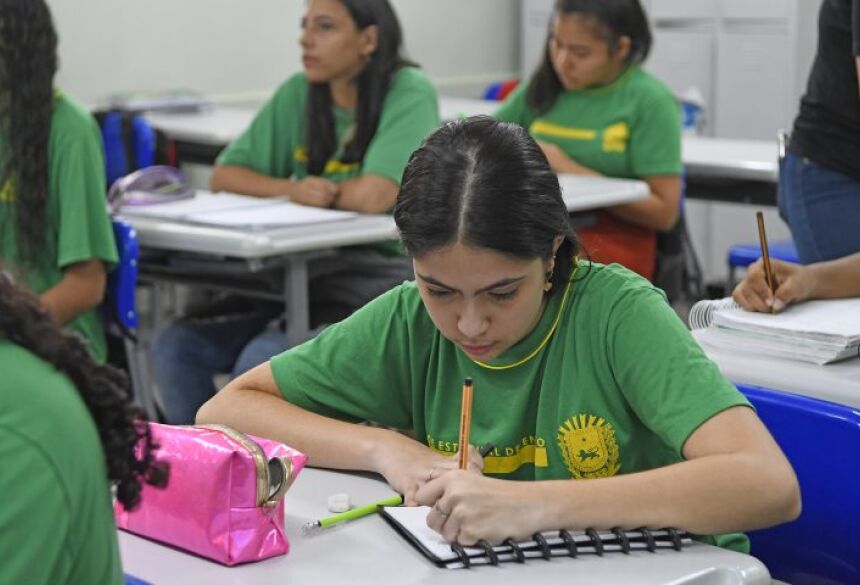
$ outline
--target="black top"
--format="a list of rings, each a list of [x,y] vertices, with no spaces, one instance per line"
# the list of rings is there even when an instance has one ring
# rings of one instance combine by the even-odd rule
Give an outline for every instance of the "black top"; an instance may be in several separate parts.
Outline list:
[[[855,57],[860,55],[860,0],[824,0],[819,15],[819,31],[817,52],[808,81],[806,93],[801,99],[799,116],[795,120],[790,149],[793,153],[807,158],[818,164],[860,180],[860,92]]]

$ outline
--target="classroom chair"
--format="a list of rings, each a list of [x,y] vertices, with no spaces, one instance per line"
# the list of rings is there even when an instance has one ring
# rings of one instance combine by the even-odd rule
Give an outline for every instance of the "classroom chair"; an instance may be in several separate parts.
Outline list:
[[[727,293],[730,294],[736,283],[735,275],[738,268],[745,268],[756,261],[761,257],[761,248],[759,243],[754,244],[750,243],[748,244],[738,244],[731,247],[727,255],[728,273]],[[769,257],[788,262],[799,263],[797,252],[793,242],[789,240],[772,242],[768,244]]]
[[[738,385],[739,390],[745,394],[793,466],[799,481],[803,505],[802,514],[796,521],[767,529],[750,532],[751,553],[765,563],[774,578],[796,585],[847,585],[860,583],[860,462],[860,410],[840,404],[759,387]]]
[[[139,244],[133,227],[125,220],[114,218],[112,222],[114,235],[118,250],[118,263],[108,276],[107,290],[103,308],[108,329],[122,338],[133,392],[136,402],[143,408],[150,420],[157,420],[157,408],[150,378],[146,352],[138,335],[138,315],[135,296],[138,273]]]

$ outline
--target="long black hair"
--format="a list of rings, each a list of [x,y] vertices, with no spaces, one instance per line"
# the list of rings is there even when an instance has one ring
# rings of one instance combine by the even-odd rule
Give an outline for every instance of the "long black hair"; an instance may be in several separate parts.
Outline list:
[[[565,238],[555,255],[551,294],[556,293],[571,276],[574,257],[579,253],[579,242],[570,222],[557,177],[537,143],[519,125],[500,122],[486,116],[477,116],[447,123],[428,137],[419,149],[413,153],[404,172],[399,195],[393,212],[403,244],[410,255],[420,259],[427,252],[458,242],[474,247],[490,249],[523,260],[552,258],[555,237]]]
[[[647,18],[639,0],[556,0],[552,19],[542,61],[530,79],[526,95],[527,104],[540,115],[551,109],[559,95],[563,90],[563,86],[553,66],[549,49],[549,41],[552,34],[552,22],[560,15],[578,15],[591,25],[592,30],[607,43],[611,51],[615,50],[621,37],[626,36],[631,40],[630,52],[625,62],[626,66],[644,63],[650,51],[652,43],[652,36]]]
[[[0,140],[3,144],[4,155],[0,163],[0,190],[10,181],[15,197],[13,203],[18,257],[16,262],[24,266],[33,266],[44,247],[49,171],[48,148],[54,100],[53,80],[57,69],[57,37],[49,9],[43,0],[0,0]],[[6,225],[0,229],[13,229]]]
[[[377,130],[383,103],[395,73],[404,66],[417,66],[401,56],[402,34],[398,19],[388,0],[340,0],[360,31],[375,25],[378,29],[377,47],[367,62],[358,78],[358,98],[355,133],[352,139],[345,145],[342,163],[362,162],[368,146]],[[308,174],[321,176],[327,163],[337,150],[335,127],[329,83],[311,83],[309,89],[307,112],[308,122],[306,136],[308,147]]]
[[[131,402],[128,378],[123,371],[94,362],[83,342],[72,334],[65,332],[30,292],[14,284],[10,275],[0,269],[0,336],[25,349],[53,366],[71,380],[89,411],[98,431],[105,455],[109,481],[115,483],[117,500],[127,509],[131,509],[139,503],[142,482],[162,487],[167,481],[168,470],[164,464],[154,460],[154,453],[157,448],[152,439],[142,411]],[[32,0],[19,0],[26,4]]]

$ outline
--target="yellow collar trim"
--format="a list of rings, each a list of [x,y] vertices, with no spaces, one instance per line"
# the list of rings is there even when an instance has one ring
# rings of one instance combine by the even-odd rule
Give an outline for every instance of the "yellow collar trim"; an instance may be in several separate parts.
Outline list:
[[[570,289],[579,267],[579,262],[575,262],[574,270],[565,288],[558,312],[548,332],[539,344],[533,351],[523,358],[511,364],[503,365],[492,365],[487,363],[472,359],[475,364],[483,368],[495,371],[513,369],[531,360],[543,350],[556,330],[565,306],[569,293]]]

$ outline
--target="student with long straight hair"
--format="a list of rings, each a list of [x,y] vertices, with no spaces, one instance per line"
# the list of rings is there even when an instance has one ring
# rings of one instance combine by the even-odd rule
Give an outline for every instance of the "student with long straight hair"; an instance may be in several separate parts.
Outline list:
[[[0,0],[0,258],[19,281],[36,293],[55,319],[83,336],[93,357],[103,362],[107,354],[103,325],[96,310],[104,296],[107,269],[117,261],[116,247],[105,204],[105,173],[101,137],[94,119],[68,96],[53,86],[57,67],[57,37],[49,9],[43,0]]]
[[[649,279],[653,279],[656,260],[657,232],[670,230],[677,221],[681,191],[680,116],[677,100],[662,83],[640,67],[649,54],[652,38],[647,19],[638,0],[556,0],[543,61],[528,82],[516,90],[494,114],[495,118],[520,124],[536,139],[556,172],[640,179],[648,184],[651,193],[647,199],[600,210],[594,224],[578,230],[581,242],[594,260],[604,263],[618,262]]]
[[[372,213],[387,213],[394,204],[402,172],[409,155],[439,123],[436,92],[424,73],[401,55],[401,29],[388,0],[309,0],[302,24],[301,46],[304,69],[283,84],[256,117],[249,129],[221,154],[211,180],[213,191],[223,190],[258,196],[286,196],[300,204]],[[280,327],[265,327],[282,312],[282,304],[270,303],[188,320],[171,327],[155,341],[155,370],[170,423],[191,422],[198,407],[215,392],[211,376],[218,371],[240,373],[286,348]],[[310,301],[315,305],[338,315],[311,314],[313,325],[334,321],[411,276],[409,264],[395,241],[377,245],[339,250],[336,256],[311,267]]]
[[[791,467],[746,400],[704,355],[657,288],[623,268],[582,261],[555,175],[539,147],[521,127],[483,117],[449,123],[429,137],[408,163],[394,214],[405,247],[413,259],[416,280],[395,288],[308,342],[283,353],[234,380],[198,411],[198,423],[226,423],[247,432],[275,438],[306,451],[317,466],[379,472],[408,503],[434,506],[426,521],[447,540],[466,544],[531,536],[537,530],[673,526],[689,530],[723,546],[747,550],[747,538],[736,532],[786,521],[799,514],[799,489]],[[475,381],[471,435],[474,445],[492,443],[496,449],[482,461],[473,446],[458,446],[461,387],[466,376]],[[457,471],[457,451],[469,447],[470,470]],[[351,424],[370,420],[383,426]]]
[[[142,484],[164,485],[167,470],[153,460],[155,449],[140,409],[132,404],[127,375],[111,367],[95,363],[79,337],[64,332],[35,296],[13,283],[10,274],[0,269],[0,456],[0,491],[4,500],[0,510],[0,583],[90,585],[123,582],[109,483],[114,485],[117,500],[129,510],[139,503]]]

